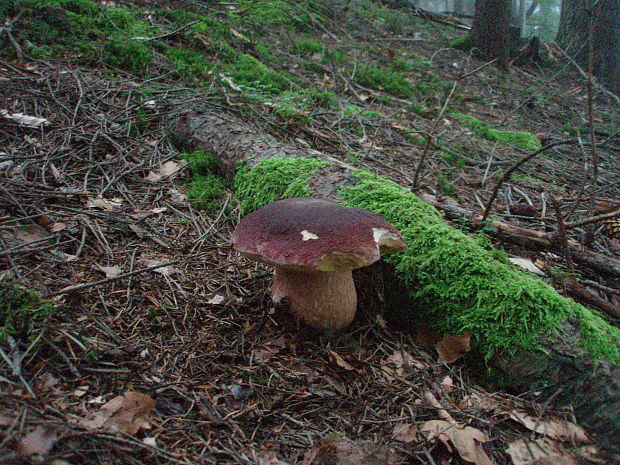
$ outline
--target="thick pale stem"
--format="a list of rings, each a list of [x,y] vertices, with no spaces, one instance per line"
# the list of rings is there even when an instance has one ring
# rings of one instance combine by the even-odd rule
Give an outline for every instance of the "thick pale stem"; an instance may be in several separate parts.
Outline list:
[[[276,267],[274,282],[272,288],[272,297],[276,302],[285,297],[289,298],[291,302],[291,307],[296,317],[311,326],[323,329],[338,329],[348,326],[352,321],[355,315],[357,302],[357,297],[351,270],[339,272],[301,271],[293,271]]]

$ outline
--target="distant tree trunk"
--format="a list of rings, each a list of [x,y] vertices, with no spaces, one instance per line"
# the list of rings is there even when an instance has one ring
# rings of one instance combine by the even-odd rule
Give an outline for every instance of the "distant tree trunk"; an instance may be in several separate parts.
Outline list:
[[[531,4],[526,13],[526,19],[529,19],[534,13],[538,7],[538,0],[534,0]]]
[[[464,12],[464,0],[454,0],[454,4],[453,11],[455,14],[463,14]]]
[[[589,26],[592,19],[594,27],[593,35],[594,55],[594,65],[593,74],[613,92],[620,93],[620,0],[600,0],[596,2],[589,0],[563,0],[559,28],[555,41],[588,70],[589,55]]]
[[[499,63],[501,67],[506,68],[508,64],[508,32],[510,8],[510,0],[476,0],[474,17],[471,34],[474,47],[478,48],[484,55],[490,58],[499,58]]]

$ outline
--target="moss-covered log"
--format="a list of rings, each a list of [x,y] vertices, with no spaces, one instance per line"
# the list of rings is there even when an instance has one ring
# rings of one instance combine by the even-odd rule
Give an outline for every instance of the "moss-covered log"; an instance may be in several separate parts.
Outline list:
[[[416,308],[413,312],[398,315],[398,319],[423,320],[440,331],[458,334],[469,331],[476,351],[485,358],[497,382],[522,389],[546,389],[559,403],[572,404],[580,420],[608,438],[620,435],[620,331],[606,322],[599,314],[563,297],[541,280],[516,268],[486,242],[468,236],[449,225],[438,210],[424,203],[405,188],[369,172],[358,170],[315,151],[295,149],[231,116],[223,116],[204,110],[186,109],[171,124],[173,141],[184,150],[205,149],[217,156],[226,175],[232,177],[244,214],[283,197],[315,195],[373,211],[383,216],[400,230],[408,245],[407,251],[386,258],[393,272],[401,305],[394,305],[393,312]]]

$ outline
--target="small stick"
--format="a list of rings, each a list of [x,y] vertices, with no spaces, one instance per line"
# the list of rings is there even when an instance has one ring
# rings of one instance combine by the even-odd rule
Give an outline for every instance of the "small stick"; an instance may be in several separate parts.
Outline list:
[[[577,142],[573,139],[568,139],[555,142],[547,145],[536,151],[524,156],[506,170],[496,185],[488,202],[481,221],[484,222],[488,217],[493,203],[497,197],[500,189],[504,182],[509,179],[513,172],[515,171],[524,164],[535,157],[535,156],[548,150],[551,148],[562,145],[573,145]]]
[[[575,269],[566,233],[566,229],[564,223],[560,205],[555,196],[551,195],[550,198],[551,203],[556,215],[557,225],[558,228],[557,233],[562,245],[563,250],[566,258],[569,269],[573,273]]]
[[[565,223],[565,229],[571,229],[577,227],[583,226],[589,224],[598,222],[618,216],[620,216],[620,206],[618,210],[611,212],[590,217],[581,220]]]
[[[174,260],[133,271],[97,281],[78,285],[69,286],[57,291],[51,292],[43,295],[43,298],[48,298],[81,290],[98,286],[104,284],[122,279],[142,273],[150,271],[176,263],[178,260]]]

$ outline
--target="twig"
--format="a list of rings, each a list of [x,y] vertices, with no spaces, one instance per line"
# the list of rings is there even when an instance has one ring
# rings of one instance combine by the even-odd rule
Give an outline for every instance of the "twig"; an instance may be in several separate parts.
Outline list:
[[[133,37],[132,40],[143,42],[147,42],[161,39],[169,37],[178,33],[202,21],[197,20],[184,25],[173,31],[156,36],[152,37]]]
[[[116,276],[107,278],[94,282],[77,285],[69,286],[57,291],[49,293],[43,295],[43,298],[48,298],[81,290],[101,285],[122,279],[142,273],[150,271],[170,265],[175,263],[179,260],[174,260],[133,271]]]
[[[571,229],[577,227],[583,226],[589,224],[603,221],[620,215],[620,207],[618,210],[611,212],[586,218],[581,220],[565,223],[565,229]]]
[[[564,56],[577,70],[585,79],[588,79],[588,75],[574,59],[560,46],[554,41],[554,45]],[[592,79],[593,86],[597,88],[597,90],[603,93],[614,100],[620,106],[620,97],[608,90],[596,81],[597,80]]]
[[[566,230],[559,202],[553,195],[550,195],[550,201],[555,212],[557,224],[557,234],[561,242],[568,266],[568,267],[571,272],[575,272],[575,267],[573,262],[571,253],[566,233]]]
[[[495,186],[492,194],[487,203],[487,205],[483,214],[482,221],[486,221],[489,215],[492,206],[498,194],[501,187],[505,181],[509,179],[513,172],[532,159],[537,155],[546,151],[551,148],[563,145],[573,145],[576,143],[575,139],[567,139],[549,144],[536,151],[524,156],[506,170]]]
[[[459,80],[455,80],[441,110],[437,116],[433,126],[429,132],[426,137],[426,142],[423,153],[420,158],[414,174],[412,185],[412,190],[416,189],[418,185],[419,176],[425,161],[432,142],[432,138],[434,137],[434,133],[440,121],[455,90]]]

